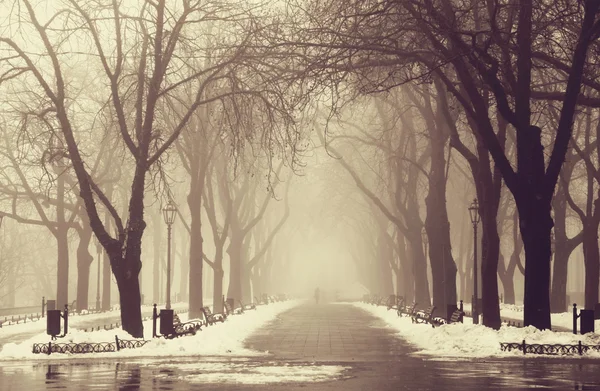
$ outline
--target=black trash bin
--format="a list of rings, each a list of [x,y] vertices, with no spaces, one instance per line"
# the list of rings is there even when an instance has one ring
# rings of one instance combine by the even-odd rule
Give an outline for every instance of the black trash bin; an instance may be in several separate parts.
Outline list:
[[[580,313],[580,331],[582,335],[591,332],[593,333],[595,331],[594,322],[594,310],[581,310]]]
[[[53,309],[47,311],[47,334],[53,337],[55,337],[61,334],[61,311]]]
[[[165,335],[170,335],[174,334],[174,323],[173,325],[174,317],[174,310],[170,309],[161,309],[159,317],[160,317],[160,334]]]

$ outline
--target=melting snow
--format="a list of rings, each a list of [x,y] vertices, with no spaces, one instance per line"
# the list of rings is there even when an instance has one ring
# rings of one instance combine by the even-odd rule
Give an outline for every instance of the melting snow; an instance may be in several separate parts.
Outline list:
[[[449,358],[474,358],[516,356],[523,356],[523,353],[518,351],[504,352],[500,351],[500,342],[520,342],[524,341],[531,344],[576,344],[581,340],[583,344],[593,345],[600,344],[600,335],[589,333],[585,335],[575,335],[569,332],[540,331],[533,327],[519,328],[503,325],[500,330],[496,331],[481,325],[472,324],[471,318],[465,317],[465,323],[451,324],[433,328],[427,324],[413,324],[410,317],[398,317],[395,311],[389,310],[384,306],[378,306],[362,303],[354,303],[354,305],[382,319],[391,327],[397,330],[398,335],[412,344],[417,350],[417,354]],[[600,353],[591,352],[583,357],[600,357]]]

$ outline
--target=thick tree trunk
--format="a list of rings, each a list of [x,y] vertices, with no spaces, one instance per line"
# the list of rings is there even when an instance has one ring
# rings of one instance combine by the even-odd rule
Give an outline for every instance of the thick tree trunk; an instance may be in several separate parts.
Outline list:
[[[189,295],[188,291],[189,269],[189,260],[184,257],[181,257],[180,268],[179,290],[180,292],[180,300],[184,302],[188,301]],[[190,238],[186,236],[182,247],[186,248],[190,248]],[[204,285],[203,283],[203,287],[206,288]]]
[[[111,307],[111,278],[112,276],[110,264],[110,259],[107,253],[105,251],[103,256],[102,277],[102,311],[109,311]]]
[[[241,299],[245,302],[249,302],[249,301],[252,296],[252,274],[250,270],[248,269],[247,265],[242,264],[242,294]]]
[[[248,258],[250,249],[249,248],[249,240],[245,240],[243,245],[241,255],[242,253],[244,258],[240,259],[241,297],[238,299],[247,302],[251,297],[251,273],[247,261],[244,260]]]
[[[413,229],[409,231],[410,236],[407,238],[410,246],[413,264],[412,267],[414,279],[415,293],[415,300],[422,308],[431,305],[431,297],[429,291],[429,284],[427,276],[427,262],[423,250],[422,239],[420,230]]]
[[[191,226],[189,254],[189,312],[191,318],[197,318],[201,316],[201,309],[203,306],[203,282],[202,278],[203,268],[203,240],[201,230],[201,194],[196,194],[191,191],[188,197],[188,204],[191,214]]]
[[[432,272],[433,304],[437,309],[438,313],[445,313],[447,304],[453,304],[457,303],[456,288],[456,280],[457,268],[451,251],[450,228],[446,206],[446,186],[445,175],[444,140],[433,137],[435,132],[430,130],[432,151],[431,160],[431,167],[429,175],[429,191],[426,199],[427,217],[425,223],[429,246],[429,258]]]
[[[78,273],[77,288],[77,300],[76,304],[78,313],[89,308],[88,298],[89,296],[89,287],[90,267],[93,261],[93,257],[89,251],[89,246],[91,239],[93,233],[89,225],[84,225],[79,233],[79,243],[77,251],[77,269]]]
[[[598,223],[593,221],[592,221],[584,226],[583,245],[585,269],[585,309],[593,310],[596,303],[598,303],[600,269],[600,257],[598,243]],[[589,220],[594,219],[590,217]]]
[[[242,298],[242,286],[241,288],[242,268],[242,248],[243,246],[240,232],[232,227],[231,233],[230,242],[227,252],[229,256],[230,263],[229,274],[229,284],[227,294],[227,298],[232,298],[238,301]]]
[[[222,312],[223,310],[222,295],[223,297],[223,285],[224,271],[221,266],[221,268],[215,268],[214,273],[214,285],[213,304],[213,308],[215,312]]]
[[[499,301],[498,288],[498,262],[500,250],[500,239],[498,233],[496,216],[498,209],[492,200],[481,205],[483,211],[482,216],[482,256],[481,279],[482,305],[483,325],[498,330],[501,325]]]
[[[103,258],[102,295],[102,311],[109,311],[111,308],[111,280],[112,276],[111,265],[110,257],[106,250],[103,253]],[[111,225],[110,221],[111,217],[109,212],[107,211],[105,215],[104,225],[107,230],[110,229]],[[111,200],[112,194],[112,189],[110,186],[106,191],[106,197]]]
[[[406,247],[406,242],[404,236],[397,230],[396,237],[396,245],[398,249],[398,261],[397,284],[397,290],[396,294],[404,297],[406,302],[412,301],[414,298],[413,291],[414,293],[414,282],[410,266],[408,254]]]
[[[378,280],[381,291],[380,293],[387,296],[393,294],[394,291],[393,286],[393,276],[392,269],[390,264],[393,260],[394,251],[391,245],[391,238],[390,240],[387,232],[380,231],[380,235],[384,235],[388,236],[387,238],[381,238],[380,236],[378,247],[379,251],[378,264]]]
[[[513,249],[506,269],[503,273],[499,273],[504,291],[504,304],[516,304],[515,290],[514,285],[515,271],[520,261],[520,255],[523,249],[523,245],[518,233],[518,211],[516,208],[513,213],[512,228]]]
[[[113,272],[116,272],[115,275],[119,292],[122,329],[126,331],[136,338],[144,338],[141,309],[141,297],[138,276],[140,272],[136,273],[124,267],[113,268]],[[117,259],[113,258],[111,263],[114,265],[119,263],[126,264],[117,253],[116,255]]]
[[[526,256],[525,263],[525,268],[524,321],[525,326],[533,326],[539,329],[551,329],[550,308],[550,273],[551,243],[550,236],[553,223],[550,211],[550,202],[536,199],[533,195],[528,195],[521,198],[518,203],[520,220],[520,228]]]

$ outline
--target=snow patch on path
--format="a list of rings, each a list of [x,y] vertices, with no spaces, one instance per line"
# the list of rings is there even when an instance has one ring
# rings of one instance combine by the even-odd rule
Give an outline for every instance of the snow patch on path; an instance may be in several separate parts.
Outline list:
[[[258,365],[251,363],[214,363],[195,363],[190,367],[182,368],[177,364],[173,364],[173,369],[188,372],[178,376],[179,379],[192,383],[262,384],[294,382],[320,382],[330,380],[339,379],[348,367],[333,365],[271,364],[267,363]],[[168,365],[160,364],[161,369],[168,368]]]

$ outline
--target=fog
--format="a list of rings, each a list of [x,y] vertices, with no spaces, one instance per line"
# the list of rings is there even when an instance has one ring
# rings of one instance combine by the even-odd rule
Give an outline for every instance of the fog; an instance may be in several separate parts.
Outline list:
[[[409,1],[380,10],[378,4],[296,3],[166,1],[138,2],[12,1],[0,4],[0,254],[0,308],[39,306],[43,296],[78,312],[120,308],[124,329],[134,336],[142,335],[140,304],[185,303],[193,317],[206,305],[220,312],[224,298],[247,304],[278,294],[311,298],[318,287],[327,300],[358,300],[365,294],[398,295],[408,301],[442,308],[479,297],[485,326],[500,328],[500,303],[524,305],[527,324],[548,329],[551,312],[564,312],[573,301],[591,309],[598,301],[600,255],[598,251],[598,117],[595,75],[582,64],[596,38],[563,37],[557,40],[570,49],[540,48],[534,64],[518,61],[533,52],[520,52],[498,36],[487,45],[447,34],[446,25]],[[475,31],[469,18],[480,23],[478,11],[468,9],[458,29]],[[487,23],[512,20],[504,8]],[[536,15],[535,22],[547,27],[546,15]],[[390,37],[381,31],[404,25]],[[580,87],[590,100],[578,99]],[[549,60],[558,50],[562,53],[556,61]]]

